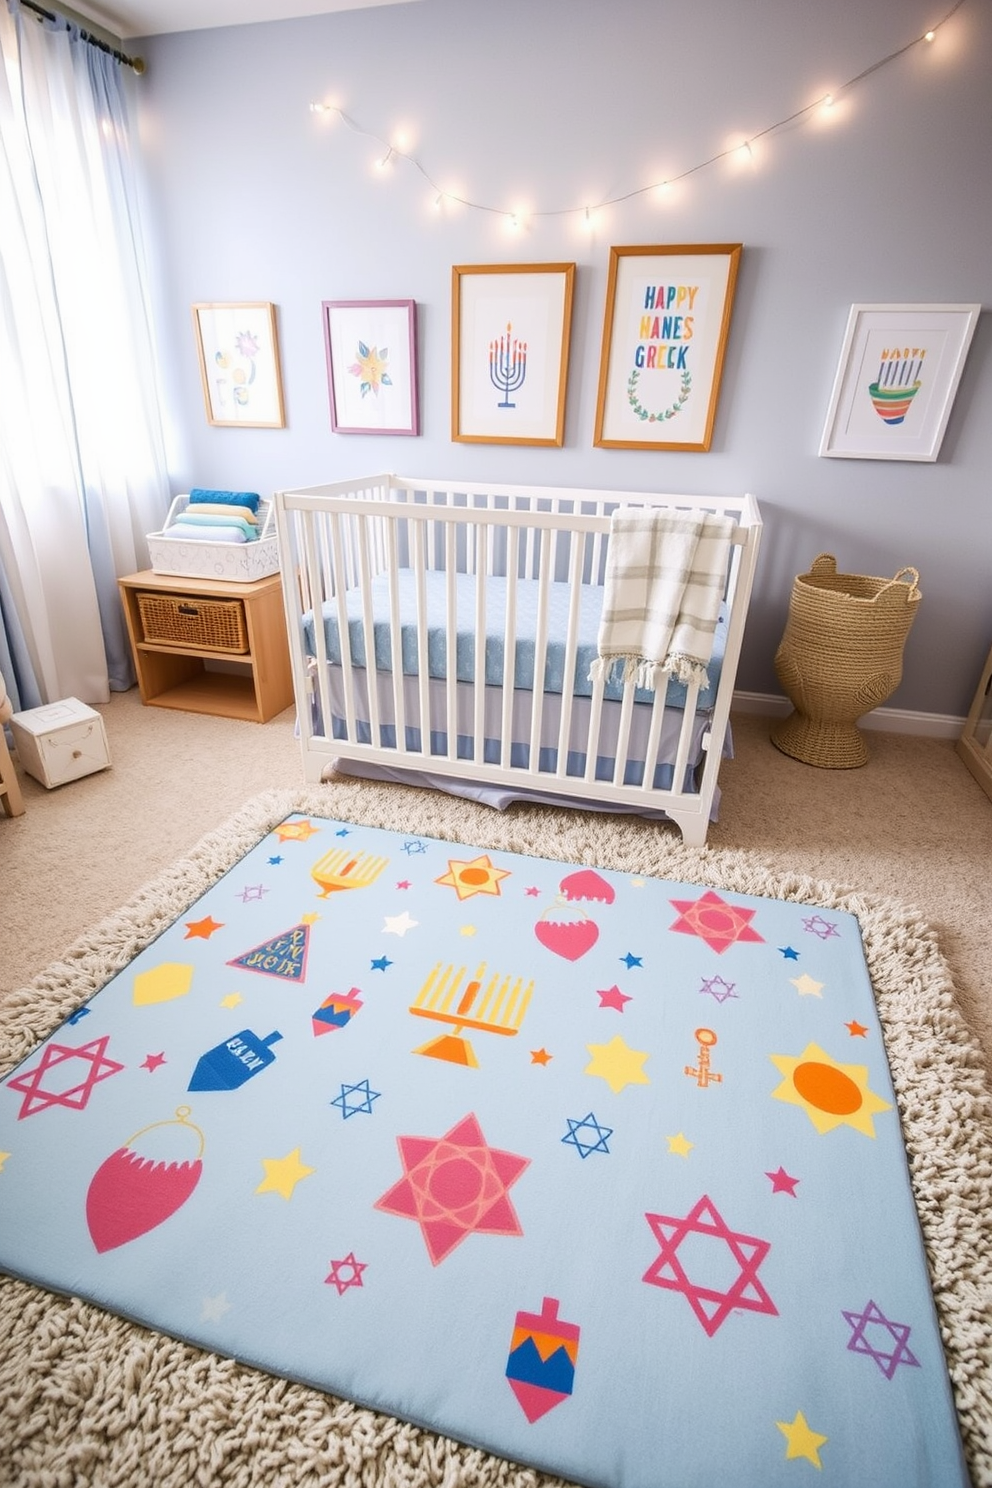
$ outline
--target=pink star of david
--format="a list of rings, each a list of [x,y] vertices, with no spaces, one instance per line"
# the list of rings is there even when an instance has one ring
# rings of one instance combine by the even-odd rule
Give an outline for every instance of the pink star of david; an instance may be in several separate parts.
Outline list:
[[[401,1136],[397,1138],[405,1175],[374,1203],[376,1209],[415,1220],[420,1226],[432,1263],[436,1266],[471,1233],[521,1235],[523,1231],[507,1191],[529,1164],[530,1159],[488,1146],[476,1117],[471,1113],[440,1138]]]
[[[19,1120],[53,1105],[60,1105],[77,1110],[85,1109],[95,1084],[124,1069],[123,1065],[104,1057],[110,1035],[106,1035],[77,1048],[51,1043],[45,1049],[38,1065],[8,1082],[8,1087],[23,1094],[24,1098],[18,1116]],[[90,1064],[89,1074],[81,1082],[61,1090],[47,1090],[42,1088],[42,1079],[48,1071],[77,1058]]]
[[[680,911],[679,917],[670,928],[674,931],[698,936],[720,955],[734,942],[763,942],[764,938],[749,925],[757,910],[729,904],[713,891],[708,889],[698,900],[670,900],[674,907]]]
[[[356,1259],[354,1252],[350,1252],[347,1256],[341,1259],[331,1261],[331,1270],[324,1283],[334,1285],[339,1295],[343,1295],[346,1290],[352,1287],[359,1288],[363,1286],[362,1275],[368,1264],[360,1262]]]
[[[757,1276],[758,1268],[770,1250],[770,1242],[730,1230],[710,1199],[705,1194],[684,1218],[649,1213],[645,1216],[662,1248],[659,1255],[642,1278],[646,1283],[684,1293],[708,1337],[713,1336],[732,1311],[741,1309],[778,1316],[777,1309]],[[724,1242],[740,1267],[739,1275],[727,1291],[723,1291],[690,1280],[677,1256],[679,1246],[691,1233]]]
[[[874,1359],[887,1379],[891,1380],[900,1363],[919,1368],[919,1362],[908,1347],[908,1340],[911,1330],[910,1325],[891,1322],[870,1299],[862,1313],[842,1310],[844,1318],[852,1329],[852,1336],[847,1345],[849,1350],[866,1354]],[[866,1335],[868,1325],[876,1325],[880,1329],[887,1332],[895,1347],[889,1352],[873,1346]]]

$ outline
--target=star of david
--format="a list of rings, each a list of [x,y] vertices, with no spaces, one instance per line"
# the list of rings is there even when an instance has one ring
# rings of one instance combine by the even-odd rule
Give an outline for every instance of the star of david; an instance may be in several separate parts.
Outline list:
[[[405,1175],[375,1202],[374,1208],[418,1222],[432,1263],[436,1266],[472,1233],[522,1236],[523,1230],[509,1196],[509,1189],[529,1165],[530,1159],[489,1145],[475,1116],[470,1113],[441,1138],[400,1136],[397,1140]]]
[[[919,1362],[908,1347],[908,1340],[911,1330],[910,1325],[891,1322],[870,1299],[862,1313],[842,1310],[843,1316],[852,1329],[852,1336],[847,1345],[848,1350],[865,1354],[874,1359],[887,1379],[891,1380],[900,1363],[920,1368]],[[872,1345],[866,1334],[867,1327],[876,1326],[887,1333],[895,1346],[890,1352]]]
[[[332,1260],[330,1273],[325,1279],[325,1284],[334,1284],[340,1296],[351,1287],[359,1288],[363,1286],[362,1275],[368,1264],[359,1262],[356,1258],[354,1252],[350,1252],[346,1257],[338,1260]]]
[[[826,922],[820,914],[815,914],[811,917],[803,919],[803,926],[806,931],[815,935],[822,940],[834,937],[839,937],[839,932],[835,922]]]
[[[712,978],[704,979],[699,990],[701,994],[710,994],[720,1004],[729,998],[739,997],[735,990],[736,984],[728,982],[719,975]]]
[[[561,1139],[563,1144],[574,1146],[583,1160],[591,1153],[597,1151],[609,1154],[608,1139],[613,1133],[613,1129],[600,1125],[591,1111],[580,1120],[567,1118],[569,1132]],[[579,1135],[584,1129],[595,1134],[595,1141],[584,1141]]]
[[[259,883],[258,885],[246,885],[242,891],[234,896],[241,898],[244,903],[259,900],[270,890]]]
[[[647,1213],[645,1217],[662,1248],[659,1255],[642,1278],[646,1283],[684,1293],[707,1336],[712,1337],[733,1311],[743,1309],[777,1316],[777,1309],[757,1276],[758,1268],[770,1250],[770,1242],[730,1230],[708,1195],[703,1195],[685,1218]],[[724,1243],[740,1268],[738,1277],[726,1291],[690,1280],[678,1257],[679,1246],[691,1233]]]
[[[18,1116],[19,1120],[53,1105],[59,1105],[76,1110],[85,1109],[95,1084],[126,1068],[121,1064],[104,1057],[110,1035],[106,1035],[77,1048],[73,1048],[57,1043],[50,1043],[44,1051],[39,1064],[8,1082],[8,1088],[25,1095]],[[42,1078],[48,1071],[77,1058],[90,1065],[89,1073],[84,1080],[63,1090],[47,1090],[42,1087]]]
[[[404,842],[402,850],[409,855],[417,855],[427,853],[427,844],[415,839]]]
[[[750,922],[756,913],[755,909],[730,904],[712,890],[708,890],[696,900],[671,900],[672,905],[679,911],[679,917],[669,928],[673,931],[698,936],[720,955],[735,942],[763,942],[764,938],[750,926]]]
[[[371,1091],[368,1079],[352,1085],[342,1084],[340,1094],[329,1103],[340,1109],[344,1120],[358,1113],[372,1114],[372,1104],[382,1093]],[[356,1094],[361,1098],[353,1103],[350,1098]]]

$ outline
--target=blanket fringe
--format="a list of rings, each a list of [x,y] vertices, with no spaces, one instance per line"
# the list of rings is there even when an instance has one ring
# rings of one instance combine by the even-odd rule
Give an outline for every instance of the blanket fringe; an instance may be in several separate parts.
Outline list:
[[[656,691],[671,677],[686,685],[697,681],[701,691],[709,690],[708,670],[703,662],[682,653],[673,653],[660,662],[632,655],[598,656],[590,665],[589,680],[593,682],[603,681],[604,686],[611,680],[634,683],[637,689]]]

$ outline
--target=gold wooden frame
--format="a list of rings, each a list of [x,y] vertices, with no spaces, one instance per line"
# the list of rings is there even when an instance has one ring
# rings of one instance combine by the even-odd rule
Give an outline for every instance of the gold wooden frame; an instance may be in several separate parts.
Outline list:
[[[217,427],[285,428],[285,418],[275,305],[270,302],[196,302],[191,308],[207,422]],[[223,375],[212,372],[215,365],[223,368]]]
[[[608,448],[707,451],[711,444],[742,245],[738,243],[611,247],[603,333],[594,440],[596,446]],[[641,402],[640,374],[651,370],[679,373],[678,378],[665,378],[662,395],[653,403]],[[664,354],[666,365],[655,364]],[[665,290],[664,303],[656,291]]]
[[[575,263],[458,265],[452,267],[451,438],[457,442],[557,446],[564,444],[565,405]],[[503,389],[492,381],[494,347],[502,347],[504,321],[506,325],[507,355],[513,355],[514,374],[508,368]],[[516,348],[523,350],[524,370],[518,385],[510,387],[510,377],[520,371]],[[522,322],[526,340],[511,336],[514,313]],[[482,366],[487,338],[489,342],[489,385],[484,380]],[[506,283],[481,282],[482,276],[504,276]],[[512,402],[509,397],[527,387],[527,398]],[[505,393],[502,404],[493,400],[501,389]],[[525,374],[534,370],[538,374],[527,383]]]

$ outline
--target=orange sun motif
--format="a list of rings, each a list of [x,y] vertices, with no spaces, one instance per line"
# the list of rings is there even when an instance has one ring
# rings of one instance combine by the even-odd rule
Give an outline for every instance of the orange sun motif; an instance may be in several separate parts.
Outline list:
[[[771,1060],[785,1077],[772,1094],[773,1098],[797,1105],[804,1109],[819,1133],[823,1134],[840,1125],[848,1125],[874,1139],[873,1115],[892,1109],[891,1105],[868,1088],[868,1066],[842,1063],[835,1060],[815,1043],[809,1043],[800,1056],[772,1055]]]
[[[500,881],[511,875],[509,871],[500,869],[493,865],[488,855],[484,854],[470,861],[449,860],[449,872],[435,880],[438,885],[454,887],[460,901],[480,894],[500,896]]]

